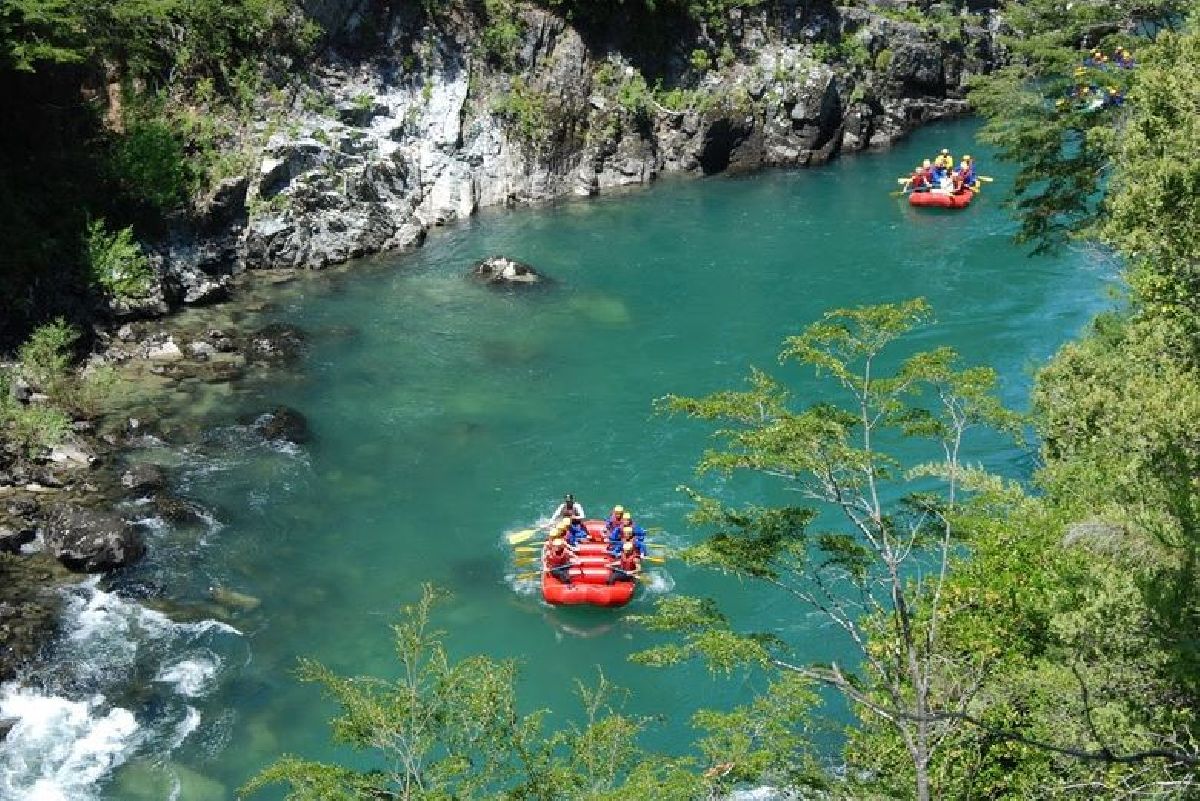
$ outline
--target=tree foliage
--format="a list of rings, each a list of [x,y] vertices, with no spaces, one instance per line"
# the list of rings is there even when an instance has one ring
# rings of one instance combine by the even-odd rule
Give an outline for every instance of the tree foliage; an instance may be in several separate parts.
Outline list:
[[[830,619],[855,647],[862,664],[809,665],[795,659],[772,633],[735,635],[715,611],[697,602],[665,601],[657,626],[684,632],[686,647],[651,652],[643,658],[662,663],[699,655],[726,669],[741,659],[824,682],[846,696],[863,718],[888,728],[896,736],[906,769],[897,768],[892,776],[911,776],[908,788],[917,798],[930,799],[939,746],[959,726],[990,666],[996,649],[953,650],[943,645],[942,630],[956,621],[947,616],[943,595],[954,552],[962,543],[958,522],[963,487],[987,483],[962,463],[963,436],[981,423],[1014,429],[1016,420],[990,396],[996,375],[988,368],[958,368],[956,355],[947,348],[912,355],[892,374],[881,373],[880,363],[898,339],[930,316],[928,304],[918,301],[836,310],[785,341],[779,360],[806,365],[835,384],[846,403],[816,402],[795,410],[784,386],[761,371],[752,372],[746,390],[721,392],[702,398],[667,397],[660,403],[664,410],[718,423],[717,446],[701,457],[699,472],[749,470],[779,479],[816,507],[734,508],[689,490],[697,505],[691,520],[716,532],[686,554],[691,561],[766,582]],[[879,445],[898,438],[924,442],[931,461],[908,469]],[[830,509],[841,525],[810,533],[809,525],[821,509]],[[703,616],[679,614],[689,608]]]
[[[580,722],[545,732],[547,712],[519,713],[515,691],[517,664],[478,656],[455,662],[446,655],[443,634],[432,627],[431,615],[441,593],[427,586],[418,602],[403,609],[401,622],[393,627],[400,675],[394,680],[340,677],[316,662],[302,661],[300,679],[320,685],[341,708],[332,724],[334,740],[362,752],[364,768],[349,768],[285,755],[242,787],[242,795],[252,795],[271,785],[283,785],[295,801],[339,799],[430,799],[475,798],[559,800],[691,799],[715,797],[742,782],[815,769],[805,741],[796,736],[817,698],[804,680],[788,678],[775,685],[772,705],[761,701],[728,712],[699,712],[693,722],[703,734],[698,743],[699,756],[668,757],[644,752],[637,743],[639,733],[651,722],[619,711],[624,692],[602,676],[594,683],[579,682]]]
[[[1000,158],[1015,162],[1019,168],[1010,194],[1021,224],[1019,239],[1032,243],[1038,251],[1056,247],[1069,235],[1088,231],[1101,218],[1103,188],[1128,105],[1096,105],[1071,100],[1076,87],[1094,87],[1102,93],[1112,89],[1126,95],[1137,82],[1145,48],[1160,32],[1178,26],[1191,6],[1187,0],[1152,0],[1136,3],[1115,3],[1086,0],[1067,4],[1054,0],[1009,0],[1002,11],[1007,32],[1002,41],[1012,60],[1007,67],[974,79],[970,99],[987,120],[981,138],[996,146]],[[1110,54],[1118,45],[1130,48],[1139,62],[1138,68],[1126,70],[1084,65],[1093,47]]]

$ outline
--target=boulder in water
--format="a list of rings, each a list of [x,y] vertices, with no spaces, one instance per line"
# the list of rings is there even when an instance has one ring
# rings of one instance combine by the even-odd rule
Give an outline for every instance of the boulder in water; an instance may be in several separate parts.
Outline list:
[[[269,441],[287,441],[297,444],[301,444],[309,440],[310,434],[307,421],[303,414],[289,407],[280,405],[255,418],[253,425],[256,431],[265,439]]]
[[[471,274],[478,279],[490,285],[531,285],[544,283],[546,279],[530,265],[504,256],[492,256],[475,263]]]
[[[47,549],[58,561],[71,570],[79,572],[103,572],[131,564],[143,556],[146,549],[142,538],[136,529],[118,516],[109,512],[88,509],[68,504],[57,509],[48,519],[44,534]]]
[[[196,524],[202,522],[204,518],[201,508],[189,501],[170,494],[160,492],[152,498],[153,507],[157,516],[170,523],[177,524]]]

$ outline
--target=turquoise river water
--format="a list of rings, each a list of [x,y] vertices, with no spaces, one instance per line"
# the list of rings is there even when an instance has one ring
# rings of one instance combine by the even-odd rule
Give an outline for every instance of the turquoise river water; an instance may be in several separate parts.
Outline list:
[[[214,585],[256,598],[218,619],[171,620],[109,585],[89,585],[71,593],[72,629],[59,645],[60,668],[3,689],[0,712],[25,720],[0,758],[0,797],[199,800],[231,797],[236,787],[282,752],[317,758],[345,756],[328,744],[329,702],[291,675],[299,656],[315,657],[342,673],[390,675],[396,671],[388,624],[426,581],[454,590],[436,617],[455,655],[479,652],[522,660],[522,704],[553,709],[552,723],[574,715],[569,679],[604,675],[633,690],[632,709],[661,717],[646,743],[667,750],[686,750],[689,714],[701,706],[725,706],[751,696],[760,678],[713,679],[700,666],[660,671],[631,665],[627,655],[652,641],[627,619],[667,591],[715,597],[738,624],[778,632],[814,661],[848,657],[850,651],[818,617],[765,590],[675,563],[664,565],[626,611],[551,609],[514,573],[502,535],[550,513],[564,491],[574,491],[590,515],[622,502],[672,546],[695,540],[678,484],[697,481],[691,471],[706,442],[706,427],[654,415],[651,400],[668,392],[695,394],[735,386],[751,364],[770,369],[806,398],[825,392],[809,373],[774,361],[781,340],[832,307],[927,297],[939,322],[913,336],[905,348],[951,344],[971,363],[988,362],[999,370],[1004,401],[1024,407],[1032,371],[1100,309],[1115,267],[1102,254],[1081,250],[1032,259],[1010,241],[1014,226],[998,201],[1011,174],[974,141],[974,122],[925,129],[890,152],[846,158],[817,169],[674,182],[617,197],[486,214],[436,233],[416,252],[376,259],[337,275],[277,287],[263,319],[297,324],[309,333],[310,349],[300,367],[272,381],[241,386],[192,410],[202,423],[199,442],[150,448],[141,457],[169,464],[179,491],[209,510],[212,519],[197,528],[149,519],[151,556],[123,586],[157,585],[179,604],[204,604]],[[887,194],[915,162],[942,145],[974,153],[996,182],[962,213],[915,210]],[[528,261],[555,279],[552,286],[527,292],[496,292],[464,278],[472,261],[497,252]],[[298,448],[264,444],[243,424],[246,416],[282,402],[307,416],[313,438]],[[1010,476],[1029,475],[1031,453],[985,437],[971,457]],[[781,491],[766,481],[700,479],[698,485],[734,500],[780,500]],[[845,710],[832,703],[826,739],[832,747]]]

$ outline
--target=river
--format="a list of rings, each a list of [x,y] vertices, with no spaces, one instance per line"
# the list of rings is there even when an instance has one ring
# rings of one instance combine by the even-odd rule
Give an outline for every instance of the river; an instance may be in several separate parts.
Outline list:
[[[927,297],[938,323],[913,335],[906,348],[951,344],[971,363],[991,363],[1000,373],[1003,400],[1018,409],[1026,404],[1032,371],[1101,308],[1113,262],[1086,248],[1032,259],[1010,241],[1015,225],[998,202],[1012,174],[974,141],[975,122],[925,128],[890,152],[852,157],[815,169],[661,183],[644,191],[535,209],[490,212],[436,233],[416,252],[373,259],[350,271],[277,287],[264,317],[302,326],[311,348],[300,368],[270,382],[250,383],[181,411],[203,421],[198,442],[146,450],[140,457],[169,464],[179,491],[212,512],[203,526],[173,526],[151,519],[150,557],[119,586],[161,585],[175,602],[204,603],[213,585],[251,596],[230,619],[176,623],[106,585],[88,584],[72,592],[69,630],[57,647],[58,666],[2,689],[0,711],[24,720],[0,756],[0,795],[45,799],[226,799],[252,774],[284,751],[318,759],[345,755],[328,745],[329,702],[291,675],[299,656],[315,657],[339,672],[390,675],[396,670],[388,625],[424,581],[446,586],[455,593],[436,616],[455,655],[479,652],[523,661],[522,704],[554,708],[553,722],[571,719],[570,679],[604,675],[633,690],[631,709],[663,718],[646,739],[654,748],[685,749],[693,710],[747,699],[759,678],[713,678],[699,666],[660,671],[631,665],[627,655],[651,641],[625,618],[667,591],[716,597],[737,623],[782,634],[815,662],[850,653],[819,619],[771,592],[668,562],[626,611],[552,609],[517,581],[501,535],[549,513],[565,491],[573,491],[593,516],[621,502],[672,546],[694,540],[678,484],[696,481],[692,469],[706,442],[706,427],[654,415],[651,400],[668,392],[697,394],[736,385],[752,364],[783,376],[801,398],[824,393],[811,374],[775,363],[780,341],[832,307]],[[997,179],[966,212],[915,210],[889,195],[897,177],[939,146],[975,153],[983,171]],[[526,292],[493,291],[463,278],[473,260],[498,253],[531,262],[553,279],[553,285]],[[264,444],[239,420],[280,402],[307,416],[313,437],[302,446]],[[1028,476],[1030,452],[986,436],[970,456],[1009,476]],[[779,500],[779,490],[766,482],[701,480],[698,485],[746,500]]]

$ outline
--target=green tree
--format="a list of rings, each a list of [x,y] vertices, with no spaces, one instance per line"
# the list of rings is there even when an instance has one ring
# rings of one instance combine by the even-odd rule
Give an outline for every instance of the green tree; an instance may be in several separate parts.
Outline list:
[[[1191,5],[1187,0],[1151,0],[1137,3],[1063,2],[1056,0],[1009,0],[1002,11],[1009,34],[1002,41],[1012,56],[1012,64],[974,81],[969,100],[987,119],[981,138],[996,146],[999,156],[1019,165],[1011,196],[1021,224],[1019,238],[1042,250],[1059,245],[1067,235],[1087,230],[1101,218],[1101,188],[1116,144],[1124,106],[1100,106],[1072,98],[1077,88],[1094,86],[1103,93],[1111,87],[1126,93],[1137,81],[1141,71],[1082,66],[1091,48],[1098,47],[1109,53],[1115,46],[1129,46],[1140,60],[1143,48],[1160,32],[1180,25]]]
[[[698,622],[681,613],[678,599],[663,603],[655,628],[688,631],[686,643],[652,650],[640,658],[662,664],[701,654],[726,668],[745,659],[823,682],[845,695],[865,718],[885,721],[898,735],[908,759],[912,791],[918,799],[931,798],[931,766],[939,743],[948,737],[989,669],[989,651],[955,654],[942,647],[943,593],[953,552],[961,544],[955,521],[964,484],[983,480],[962,464],[963,437],[981,422],[1010,428],[1015,421],[990,395],[995,376],[989,368],[957,369],[955,354],[947,348],[913,355],[892,375],[881,374],[884,350],[930,315],[924,300],[910,302],[836,310],[785,342],[780,361],[802,363],[830,376],[849,402],[845,408],[824,401],[793,411],[787,389],[761,371],[752,372],[745,392],[722,392],[703,398],[666,397],[661,403],[664,410],[722,424],[715,436],[721,446],[705,453],[697,469],[702,473],[748,470],[778,479],[842,520],[843,530],[808,532],[815,510],[801,507],[735,509],[689,490],[697,505],[692,520],[717,531],[686,554],[689,560],[768,583],[827,616],[856,647],[863,664],[806,665],[794,661],[773,637],[722,632],[719,617]],[[932,461],[907,471],[879,445],[897,437],[927,441]]]
[[[696,757],[669,757],[643,752],[636,740],[649,721],[620,712],[623,692],[601,676],[595,684],[578,683],[583,721],[546,733],[547,712],[518,713],[515,691],[517,664],[476,655],[455,663],[446,654],[442,633],[431,627],[431,613],[441,594],[427,585],[419,602],[404,608],[401,622],[394,627],[399,676],[393,680],[341,677],[317,663],[304,659],[299,672],[302,680],[318,683],[342,708],[333,722],[334,740],[365,753],[370,769],[351,768],[285,756],[253,778],[240,792],[247,796],[276,783],[288,787],[288,799],[428,799],[477,798],[558,800],[704,799],[742,779],[757,780],[782,768],[780,743],[796,745],[786,764],[799,760],[813,772],[812,756],[793,738],[817,699],[803,680],[790,679],[777,686],[778,705],[757,704],[727,713],[700,713],[693,722],[704,734],[698,748],[711,767],[702,773]]]

